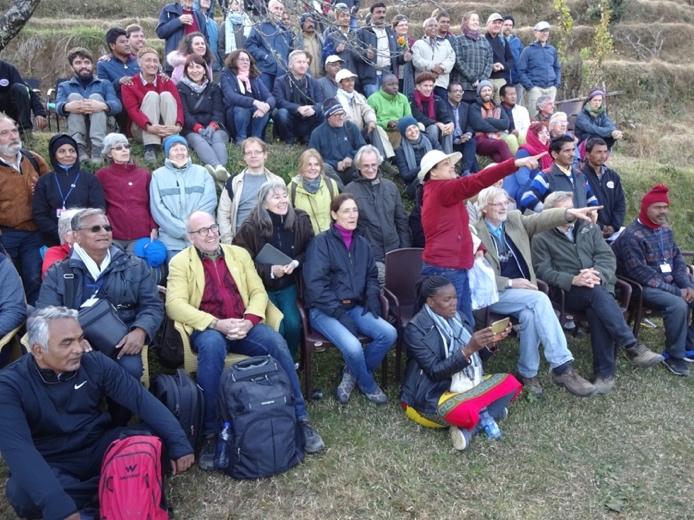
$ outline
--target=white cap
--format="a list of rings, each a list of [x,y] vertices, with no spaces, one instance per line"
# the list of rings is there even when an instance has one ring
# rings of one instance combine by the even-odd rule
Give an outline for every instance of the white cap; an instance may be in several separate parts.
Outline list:
[[[325,64],[339,62],[343,62],[342,58],[336,55],[329,55],[325,60]]]
[[[544,21],[540,21],[534,26],[533,31],[543,31],[548,30],[550,29],[550,25],[548,22]]]
[[[503,17],[500,13],[496,12],[495,12],[490,15],[489,16],[486,23],[489,24],[494,21],[500,20],[503,21]]]

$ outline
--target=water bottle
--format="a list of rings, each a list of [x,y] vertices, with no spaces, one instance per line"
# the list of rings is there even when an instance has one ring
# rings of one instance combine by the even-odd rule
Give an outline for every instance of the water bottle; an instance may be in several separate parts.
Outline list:
[[[230,450],[229,441],[231,437],[231,421],[225,421],[222,429],[217,440],[214,464],[216,469],[221,470],[225,470],[229,464],[229,456]]]
[[[480,427],[485,433],[487,437],[491,440],[497,440],[501,438],[502,434],[495,420],[491,416],[485,408],[480,414]]]

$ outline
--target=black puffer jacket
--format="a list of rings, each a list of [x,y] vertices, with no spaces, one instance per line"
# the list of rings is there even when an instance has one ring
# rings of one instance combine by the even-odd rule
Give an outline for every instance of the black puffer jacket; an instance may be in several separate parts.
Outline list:
[[[354,195],[359,209],[358,230],[369,241],[375,260],[383,262],[387,252],[399,248],[410,246],[410,234],[407,215],[398,188],[392,181],[385,179],[379,174],[376,179],[371,180],[361,177],[351,182],[346,186],[344,191]]]
[[[311,242],[305,256],[303,269],[304,291],[304,303],[307,309],[315,307],[331,317],[339,317],[343,308],[340,302],[344,300],[351,300],[356,304],[366,307],[373,312],[380,310],[378,274],[373,255],[368,241],[355,230],[350,249],[347,249],[338,230],[332,225],[330,229],[316,236]]]
[[[115,306],[121,319],[131,330],[138,327],[146,332],[150,342],[153,338],[164,318],[164,307],[159,295],[150,269],[142,259],[127,254],[112,245],[111,250],[111,261],[105,272],[98,279],[103,280],[97,296],[106,299]],[[80,257],[73,251],[71,257],[52,266],[43,281],[36,307],[41,308],[49,306],[63,306],[74,309],[79,309],[83,302],[92,296],[93,292],[90,288],[96,285]],[[74,297],[72,302],[66,301],[66,281],[63,274],[74,272]]]
[[[421,413],[428,414],[436,414],[440,396],[450,388],[452,375],[470,364],[464,355],[456,355],[446,358],[444,345],[440,335],[436,329],[433,321],[423,307],[411,320],[406,327],[404,333],[404,340],[407,346],[408,359],[406,368],[406,372],[400,395],[400,400]]]

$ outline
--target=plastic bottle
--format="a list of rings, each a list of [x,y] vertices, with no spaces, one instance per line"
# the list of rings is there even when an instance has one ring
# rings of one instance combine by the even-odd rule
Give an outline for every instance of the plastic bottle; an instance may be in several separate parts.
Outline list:
[[[491,416],[485,408],[480,414],[480,427],[485,433],[487,437],[491,440],[497,440],[501,438],[502,434],[495,420]]]
[[[231,437],[231,421],[225,421],[216,444],[215,459],[214,463],[216,469],[223,470],[227,468],[229,464],[229,456],[230,450],[229,441]]]

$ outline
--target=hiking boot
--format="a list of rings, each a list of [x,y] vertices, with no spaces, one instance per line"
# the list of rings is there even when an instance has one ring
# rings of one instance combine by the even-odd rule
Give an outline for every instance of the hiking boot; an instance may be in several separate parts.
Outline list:
[[[613,390],[615,384],[615,380],[613,376],[600,376],[595,378],[593,385],[595,389],[595,395],[603,395],[608,393]]]
[[[377,386],[377,389],[372,393],[364,393],[364,394],[368,400],[378,405],[386,405],[388,402],[388,398],[381,388]]]
[[[347,404],[351,394],[354,389],[356,385],[356,381],[350,372],[346,368],[343,371],[342,379],[336,390],[336,395],[337,401],[341,404]]]
[[[638,343],[630,348],[625,349],[626,354],[633,366],[640,368],[645,368],[653,366],[663,361],[664,357],[660,354],[653,352],[642,343]]]
[[[96,167],[102,166],[103,162],[103,158],[100,152],[92,152],[90,160],[90,164]]]
[[[394,177],[399,174],[399,171],[397,167],[393,165],[390,161],[386,159],[381,165],[381,169],[383,173],[390,177]]]
[[[570,393],[576,396],[583,397],[591,396],[595,391],[595,387],[590,382],[579,375],[573,366],[568,366],[561,375],[557,375],[554,369],[550,371],[552,381],[559,386],[563,387]]]
[[[207,436],[205,439],[198,458],[198,466],[205,471],[211,471],[215,469],[215,464],[214,464],[217,436]]]
[[[689,376],[690,372],[686,362],[682,359],[669,357],[662,362],[665,367],[671,372],[676,375],[680,376],[685,377]]]
[[[325,448],[324,442],[316,430],[312,427],[307,419],[300,421],[300,425],[304,438],[305,443],[304,450],[306,454],[314,454],[319,452]]]
[[[449,432],[450,436],[454,449],[461,451],[465,450],[471,441],[472,435],[468,430],[461,429],[455,426],[449,426]]]
[[[523,385],[523,389],[524,391],[537,397],[543,396],[543,389],[541,385],[537,376],[532,377],[528,378],[521,376],[518,377]]]

